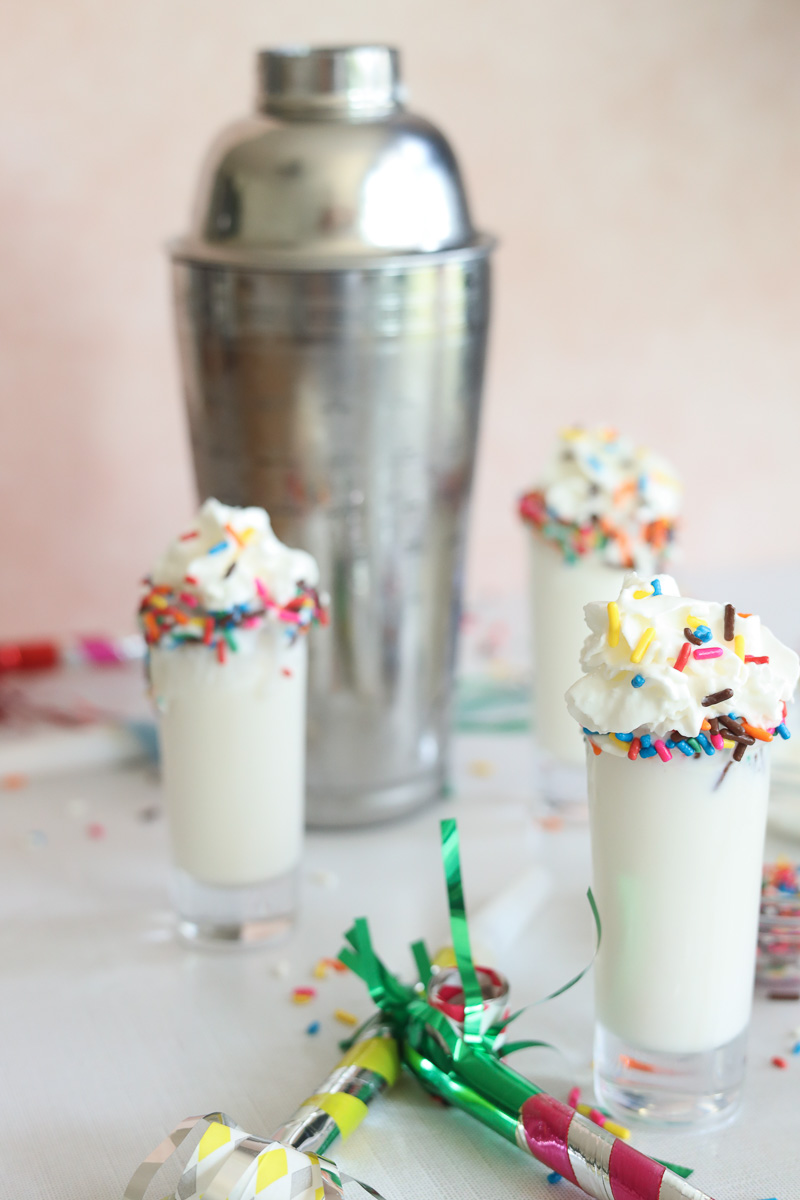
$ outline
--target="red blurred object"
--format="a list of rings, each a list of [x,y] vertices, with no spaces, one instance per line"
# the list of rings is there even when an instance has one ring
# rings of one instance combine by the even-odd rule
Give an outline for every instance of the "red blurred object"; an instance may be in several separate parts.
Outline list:
[[[51,669],[59,665],[61,658],[60,647],[53,641],[32,641],[17,643],[0,643],[0,671],[30,671]]]

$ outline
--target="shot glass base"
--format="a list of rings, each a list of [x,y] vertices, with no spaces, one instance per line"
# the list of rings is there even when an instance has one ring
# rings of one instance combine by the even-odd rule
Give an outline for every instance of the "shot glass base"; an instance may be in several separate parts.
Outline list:
[[[224,886],[202,883],[180,869],[175,869],[173,883],[173,899],[178,916],[178,930],[182,939],[191,944],[217,948],[254,947],[274,942],[289,931],[294,921],[297,906],[298,872],[296,868],[285,875],[256,884],[241,886]]]
[[[595,1031],[594,1060],[594,1086],[599,1105],[606,1108],[624,1123],[638,1120],[654,1125],[688,1127],[706,1129],[725,1125],[735,1117],[740,1103],[744,1077],[747,1030],[726,1044],[710,1051],[686,1054],[656,1053],[631,1045],[598,1024]]]
[[[583,763],[578,764],[562,761],[548,754],[537,747],[536,764],[538,789],[544,806],[549,814],[560,816],[566,821],[579,824],[588,822],[588,803],[586,769]]]

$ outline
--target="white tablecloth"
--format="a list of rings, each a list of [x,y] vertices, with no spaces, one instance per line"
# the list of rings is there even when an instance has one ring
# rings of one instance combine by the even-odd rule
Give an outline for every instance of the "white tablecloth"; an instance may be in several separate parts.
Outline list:
[[[176,943],[167,898],[168,857],[163,819],[148,819],[159,804],[158,784],[145,768],[109,769],[33,782],[24,790],[0,792],[0,873],[3,901],[1,982],[3,1113],[0,1194],[10,1200],[116,1200],[140,1160],[184,1117],[222,1108],[253,1133],[269,1134],[320,1081],[338,1058],[337,1042],[346,1031],[331,1016],[338,1006],[365,1018],[371,1010],[363,984],[349,973],[319,981],[317,1001],[304,1008],[290,1004],[290,988],[309,983],[314,962],[339,951],[343,932],[356,915],[369,915],[377,949],[394,969],[411,976],[410,941],[423,935],[433,947],[447,942],[446,901],[439,855],[438,819],[453,814],[460,820],[468,906],[476,909],[538,858],[554,880],[550,899],[496,964],[511,977],[515,1006],[534,1000],[570,977],[590,957],[594,930],[585,897],[589,876],[587,830],[544,831],[531,814],[529,739],[507,736],[457,739],[455,797],[403,823],[361,832],[311,834],[307,842],[301,922],[286,944],[268,951],[202,953]],[[331,1152],[345,1170],[373,1184],[390,1200],[441,1196],[470,1200],[577,1195],[567,1183],[548,1185],[544,1168],[462,1114],[434,1103],[406,1076],[391,1093],[375,1103],[361,1129]],[[695,1167],[694,1182],[719,1200],[792,1200],[800,1194],[800,1056],[784,1072],[769,1065],[772,1055],[786,1053],[792,1027],[800,1025],[800,1004],[758,999],[752,1029],[745,1109],[734,1126],[710,1136],[635,1133],[635,1144],[655,1155]],[[589,1089],[591,1048],[591,978],[564,995],[523,1015],[514,1036],[544,1038],[562,1050],[521,1051],[516,1066],[563,1099],[575,1082]],[[317,1037],[304,1032],[314,1018],[322,1023]],[[285,978],[274,970],[283,960],[291,965]]]

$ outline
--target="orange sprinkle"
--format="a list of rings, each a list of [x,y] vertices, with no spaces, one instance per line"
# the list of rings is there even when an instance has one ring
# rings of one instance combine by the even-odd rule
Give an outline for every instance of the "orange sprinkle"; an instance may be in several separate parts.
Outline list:
[[[173,618],[176,623],[183,625],[188,623],[190,619],[189,617],[177,608],[173,608],[169,610],[169,615]]]
[[[706,731],[710,730],[710,722],[705,718],[702,722],[701,729],[702,731]]]
[[[27,776],[21,773],[13,773],[4,775],[0,781],[0,786],[5,789],[10,790],[18,790],[26,787],[28,781]]]
[[[226,522],[225,529],[234,539],[240,547],[244,547],[245,543],[238,533],[235,531],[229,523]]]
[[[620,1063],[624,1068],[636,1070],[648,1073],[656,1073],[657,1068],[652,1065],[628,1056],[620,1056]]]
[[[753,613],[745,613],[737,612],[738,616],[744,619],[748,618],[753,615],[751,614]]]
[[[746,733],[758,740],[766,742],[771,742],[774,736],[766,730],[751,725],[742,720],[741,724]]]
[[[349,970],[347,966],[337,958],[332,959],[330,958],[321,960],[327,965],[337,972],[345,972]]]
[[[602,753],[602,749],[595,743],[590,741],[595,755],[598,756]]]
[[[159,637],[159,627],[153,614],[148,612],[143,614],[143,620],[145,625],[147,636],[150,641],[156,641]]]

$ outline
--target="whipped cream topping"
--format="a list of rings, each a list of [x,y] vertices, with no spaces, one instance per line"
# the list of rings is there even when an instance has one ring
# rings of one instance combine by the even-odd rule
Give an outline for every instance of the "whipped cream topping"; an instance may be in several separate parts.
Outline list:
[[[649,755],[650,740],[678,744],[670,735],[677,731],[684,738],[698,738],[706,754],[722,747],[719,739],[729,739],[725,718],[759,741],[770,741],[775,730],[786,738],[785,705],[791,700],[800,674],[800,659],[768,630],[756,615],[736,613],[730,605],[681,597],[674,580],[666,574],[649,580],[629,571],[616,603],[588,603],[583,611],[590,631],[580,656],[584,674],[566,693],[568,709],[597,747],[619,754],[629,754],[631,736],[642,739]],[[703,721],[712,723],[709,738],[703,730]],[[722,716],[718,731],[714,723]]]
[[[566,558],[572,560],[590,552],[615,567],[634,567],[649,574],[664,562],[681,504],[682,488],[668,462],[610,429],[587,430],[575,427],[562,430],[555,454],[537,487],[520,501],[520,515],[534,524],[545,537],[561,546]]]
[[[208,612],[229,612],[237,607],[250,609],[261,608],[265,591],[280,608],[294,599],[299,584],[314,588],[319,579],[316,560],[306,552],[289,548],[276,537],[265,509],[255,507],[239,508],[227,506],[214,499],[207,499],[189,528],[172,542],[151,573],[152,585],[168,587],[195,596],[198,606]]]

